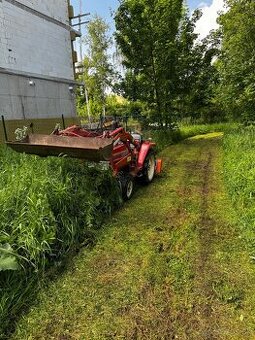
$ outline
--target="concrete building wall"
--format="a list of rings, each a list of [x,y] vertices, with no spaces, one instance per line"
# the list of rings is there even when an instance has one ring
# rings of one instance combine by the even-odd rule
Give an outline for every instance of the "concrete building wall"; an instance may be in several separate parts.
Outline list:
[[[46,0],[19,0],[20,3],[30,8],[46,15],[59,21],[64,23],[69,24],[68,13],[68,1],[66,0],[65,1],[61,0],[50,0],[52,1]]]
[[[56,22],[51,22],[45,19],[27,11],[27,10],[5,0],[0,3],[0,67],[16,71],[20,71],[28,73],[33,73],[39,75],[50,76],[74,80],[70,32],[66,27],[58,25]],[[57,10],[53,1],[48,0],[47,3],[53,3],[52,10]],[[66,4],[66,0],[62,0],[62,4]],[[68,19],[67,12],[65,17]]]
[[[34,79],[16,75],[6,74],[0,74],[0,114],[4,116],[6,120],[18,119],[45,118],[49,118],[61,116],[63,113],[66,117],[75,116],[74,99],[74,95],[69,89],[69,83],[55,82],[48,80],[34,78]],[[29,81],[34,84],[30,86]]]
[[[75,86],[73,67],[72,51],[68,11],[68,0],[0,0],[0,115],[4,115],[6,120],[52,119],[59,118],[63,113],[65,117],[76,117],[75,104],[75,99],[71,88]]]

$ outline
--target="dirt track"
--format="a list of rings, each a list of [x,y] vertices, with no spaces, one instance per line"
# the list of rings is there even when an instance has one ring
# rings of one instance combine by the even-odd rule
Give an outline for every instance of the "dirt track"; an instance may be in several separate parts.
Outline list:
[[[255,291],[254,269],[240,239],[235,215],[226,196],[222,179],[221,136],[209,135],[205,138],[189,140],[164,151],[165,173],[148,187],[138,189],[134,198],[121,209],[105,227],[96,246],[92,250],[84,249],[67,271],[50,289],[41,294],[39,304],[21,321],[15,339],[22,339],[133,339],[254,339],[254,330],[255,324],[248,296]]]

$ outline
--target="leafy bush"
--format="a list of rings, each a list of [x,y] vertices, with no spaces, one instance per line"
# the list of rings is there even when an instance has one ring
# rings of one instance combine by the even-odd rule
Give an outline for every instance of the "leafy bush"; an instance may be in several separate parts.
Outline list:
[[[12,320],[29,301],[33,295],[39,282],[44,276],[46,270],[56,264],[60,263],[67,254],[76,249],[83,243],[90,242],[93,236],[104,220],[120,202],[119,191],[110,170],[103,169],[101,165],[93,165],[76,160],[72,160],[65,158],[53,158],[41,159],[35,156],[19,155],[3,147],[0,151],[0,169],[1,173],[0,182],[0,276],[0,338],[3,337],[4,330],[10,327]]]
[[[251,250],[254,256],[255,238],[255,127],[250,126],[250,127],[241,128],[240,130],[225,135],[224,140],[224,170],[227,187],[231,198],[237,210],[240,217],[240,224],[242,227],[243,234],[247,239],[247,245],[251,246]]]
[[[235,123],[217,123],[213,124],[205,124],[185,125],[181,125],[180,127],[181,135],[182,139],[188,138],[197,135],[201,134],[205,134],[213,132],[222,132],[226,133],[227,132],[236,130],[239,126]]]

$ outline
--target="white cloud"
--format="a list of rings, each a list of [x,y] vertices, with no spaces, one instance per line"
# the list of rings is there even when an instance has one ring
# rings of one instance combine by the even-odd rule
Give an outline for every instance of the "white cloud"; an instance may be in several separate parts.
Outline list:
[[[208,3],[204,2],[200,2],[202,3],[199,3],[198,8],[203,9],[201,8],[208,7]]]
[[[211,5],[207,5],[209,4],[202,1],[198,7],[201,9],[203,14],[200,20],[197,22],[195,32],[199,34],[199,39],[202,39],[206,37],[212,29],[216,29],[219,25],[215,22],[218,16],[219,11],[224,11],[224,0],[213,0]]]

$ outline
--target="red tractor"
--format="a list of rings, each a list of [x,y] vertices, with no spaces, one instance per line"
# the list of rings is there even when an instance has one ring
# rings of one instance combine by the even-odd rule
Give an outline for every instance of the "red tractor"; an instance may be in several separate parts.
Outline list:
[[[161,160],[156,160],[154,148],[157,145],[149,140],[143,140],[141,135],[137,133],[129,133],[122,127],[118,127],[114,129],[99,129],[93,130],[74,125],[63,130],[55,129],[51,135],[32,134],[28,135],[19,141],[11,142],[7,142],[7,145],[19,152],[24,152],[41,156],[54,156],[65,155],[75,158],[84,159],[95,162],[108,162],[112,168],[114,176],[116,177],[120,185],[123,199],[128,199],[132,196],[134,185],[134,178],[140,178],[143,182],[150,183],[153,179],[155,174],[161,172],[162,164]]]

